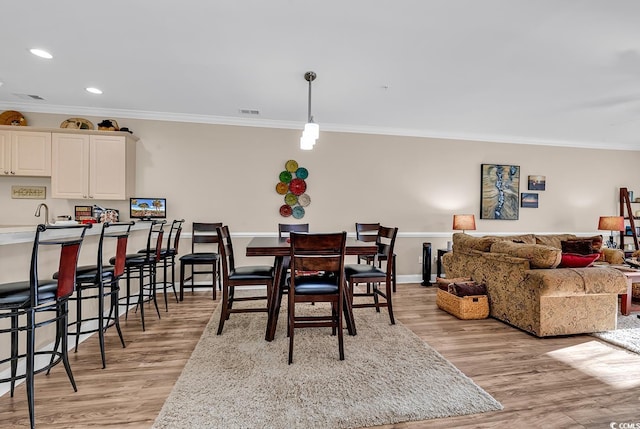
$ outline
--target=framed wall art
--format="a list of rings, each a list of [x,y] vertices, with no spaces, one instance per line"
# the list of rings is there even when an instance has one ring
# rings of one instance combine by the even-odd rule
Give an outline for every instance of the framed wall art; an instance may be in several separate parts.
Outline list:
[[[521,196],[521,207],[526,208],[538,208],[538,194],[536,193],[522,193]]]
[[[546,187],[546,176],[536,175],[529,175],[528,178],[528,190],[535,190],[544,191]]]
[[[481,202],[480,215],[482,219],[517,220],[519,215],[519,191],[520,167],[515,165],[489,164],[481,164]]]

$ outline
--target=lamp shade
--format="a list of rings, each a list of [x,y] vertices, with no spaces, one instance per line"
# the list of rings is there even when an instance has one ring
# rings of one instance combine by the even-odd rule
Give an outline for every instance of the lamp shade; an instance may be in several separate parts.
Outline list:
[[[601,216],[599,219],[598,230],[620,231],[624,231],[624,218],[621,216]]]
[[[461,214],[453,216],[453,225],[452,230],[476,230],[475,220],[475,216],[472,214]]]

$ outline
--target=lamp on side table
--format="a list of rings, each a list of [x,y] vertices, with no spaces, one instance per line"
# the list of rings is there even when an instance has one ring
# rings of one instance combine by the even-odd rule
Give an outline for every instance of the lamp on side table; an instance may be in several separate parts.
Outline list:
[[[617,244],[614,240],[613,235],[613,231],[624,231],[624,218],[621,216],[601,216],[599,219],[598,230],[610,230],[610,239],[606,244],[608,248],[617,248]]]

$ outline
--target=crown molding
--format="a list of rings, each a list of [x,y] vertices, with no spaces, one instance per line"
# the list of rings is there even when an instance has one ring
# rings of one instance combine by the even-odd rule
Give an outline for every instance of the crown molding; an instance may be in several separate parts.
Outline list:
[[[120,109],[94,108],[33,103],[9,102],[2,105],[7,109],[20,110],[29,112],[81,116],[114,117],[119,118],[208,124],[217,125],[223,125],[301,130],[304,124],[300,121],[287,121],[237,117],[177,113]],[[640,142],[632,143],[593,141],[580,141],[541,139],[495,134],[443,132],[430,130],[367,126],[321,123],[321,132],[335,132],[412,137],[497,143],[594,149],[636,151],[640,150]]]

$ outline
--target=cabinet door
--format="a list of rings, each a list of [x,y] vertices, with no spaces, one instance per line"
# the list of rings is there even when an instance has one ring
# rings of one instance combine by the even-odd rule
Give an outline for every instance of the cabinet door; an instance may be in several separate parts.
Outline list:
[[[16,176],[51,176],[51,133],[45,132],[38,132],[17,131],[12,132],[11,159],[12,170]]]
[[[91,198],[104,200],[124,200],[126,197],[126,144],[125,137],[121,136],[113,136],[95,135],[90,137],[89,185],[90,195]]]
[[[11,175],[11,131],[0,131],[0,175]]]
[[[54,133],[52,139],[52,161],[51,184],[52,198],[86,199],[90,197],[88,185],[89,167],[89,135],[73,134],[62,134]]]

